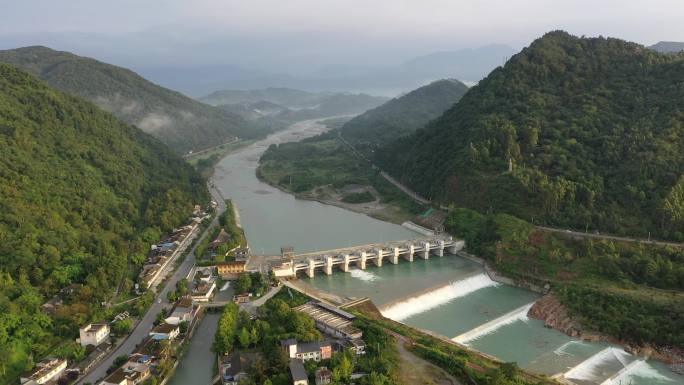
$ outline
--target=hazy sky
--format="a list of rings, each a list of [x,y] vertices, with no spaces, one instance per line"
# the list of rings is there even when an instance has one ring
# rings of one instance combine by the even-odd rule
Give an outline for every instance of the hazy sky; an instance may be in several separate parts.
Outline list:
[[[314,71],[321,67],[340,66],[376,66],[385,65],[435,51],[474,47],[495,43],[506,44],[519,49],[549,30],[562,29],[577,35],[618,37],[648,45],[661,40],[684,40],[684,0],[569,0],[563,1],[541,0],[336,0],[20,0],[0,0],[0,49],[39,44],[87,55],[118,64],[136,67],[226,64],[285,72]]]

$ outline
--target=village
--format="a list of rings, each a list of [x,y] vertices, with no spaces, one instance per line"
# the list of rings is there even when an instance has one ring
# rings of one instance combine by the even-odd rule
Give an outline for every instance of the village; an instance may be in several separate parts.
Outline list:
[[[189,246],[194,244],[195,260],[186,276],[178,280],[166,296],[169,306],[161,306],[152,323],[132,352],[115,356],[104,377],[93,384],[108,385],[167,384],[183,354],[183,347],[191,338],[205,313],[221,311],[221,319],[212,350],[217,354],[213,384],[269,384],[266,373],[275,371],[277,383],[298,385],[329,384],[334,380],[360,378],[364,373],[354,371],[354,363],[366,354],[363,331],[354,325],[355,316],[339,308],[311,298],[283,286],[272,270],[263,274],[261,267],[248,269],[251,253],[241,228],[236,224],[232,205],[227,201],[228,209],[218,218],[218,227],[202,229],[211,215],[197,206],[187,224],[165,236],[151,247],[133,288],[134,300],[159,290],[182,261]],[[21,385],[83,383],[84,375],[114,353],[113,347],[133,336],[131,330],[140,328],[141,319],[134,320],[129,311],[121,311],[112,320],[81,325],[76,341],[85,351],[84,358],[78,361],[61,358],[46,358],[21,377]],[[72,285],[61,290],[59,294],[42,306],[47,314],[57,312],[79,287]],[[285,246],[282,251],[283,262],[288,260],[293,251]],[[209,236],[196,239],[204,229]],[[161,298],[149,306],[161,305]],[[217,208],[213,201],[211,209]]]

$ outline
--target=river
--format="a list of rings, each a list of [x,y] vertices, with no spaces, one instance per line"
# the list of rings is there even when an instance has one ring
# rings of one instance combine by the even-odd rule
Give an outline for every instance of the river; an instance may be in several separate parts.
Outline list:
[[[550,375],[567,372],[578,385],[618,384],[648,385],[684,384],[684,379],[657,362],[639,362],[619,349],[606,344],[577,341],[559,332],[545,328],[540,321],[527,319],[526,311],[538,296],[531,292],[491,281],[476,263],[456,256],[446,256],[416,261],[352,271],[348,274],[336,273],[330,276],[318,273],[314,279],[303,278],[310,284],[320,289],[351,297],[370,296],[386,316],[413,326],[434,331],[445,336],[464,338],[461,342],[506,361],[517,361],[523,368]],[[216,167],[213,180],[226,197],[233,199],[239,209],[241,221],[253,252],[264,255],[278,254],[282,246],[293,246],[297,252],[327,249],[392,240],[409,239],[419,235],[403,227],[379,221],[364,215],[312,201],[301,200],[259,181],[255,175],[258,159],[269,145],[299,140],[325,131],[324,127],[313,121],[301,122],[226,157]],[[198,384],[198,374],[206,365],[186,364],[187,357],[179,367],[171,385]],[[190,343],[189,351],[200,351],[201,360],[211,359],[210,344],[196,337]],[[215,328],[216,321],[205,318],[200,328]],[[625,366],[629,367],[611,380]]]

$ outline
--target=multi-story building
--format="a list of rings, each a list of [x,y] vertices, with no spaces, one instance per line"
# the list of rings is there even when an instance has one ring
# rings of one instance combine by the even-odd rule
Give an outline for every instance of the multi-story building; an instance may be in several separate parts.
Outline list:
[[[79,338],[78,342],[84,347],[90,345],[97,346],[104,342],[108,337],[110,333],[110,329],[109,325],[104,323],[98,324],[89,324],[79,329]]]
[[[61,375],[67,367],[67,362],[65,359],[49,358],[37,363],[35,368],[27,372],[20,376],[20,383],[23,385],[39,385],[44,384],[50,381],[56,381]]]
[[[289,339],[281,341],[281,346],[286,352],[290,358],[298,359],[305,362],[311,360],[313,360],[317,362],[323,359],[328,359],[332,357],[332,345],[328,342],[322,342],[316,341],[312,342],[300,343],[293,339]]]
[[[233,262],[222,262],[217,264],[217,268],[218,274],[222,279],[237,279],[238,275],[245,272],[246,262],[244,261],[235,261]]]

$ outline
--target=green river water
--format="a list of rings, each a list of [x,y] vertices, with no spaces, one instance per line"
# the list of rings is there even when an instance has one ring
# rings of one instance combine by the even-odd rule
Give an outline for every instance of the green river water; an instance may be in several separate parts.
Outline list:
[[[526,311],[539,295],[532,292],[493,282],[483,273],[480,264],[456,256],[449,255],[412,262],[402,261],[397,265],[386,264],[380,268],[373,266],[363,271],[355,270],[347,274],[340,272],[327,276],[319,271],[314,279],[301,278],[316,288],[350,297],[370,297],[385,315],[398,321],[452,338],[484,325],[480,333],[475,333],[465,342],[473,348],[495,356],[505,361],[517,361],[520,366],[536,372],[552,375],[573,369],[568,374],[577,385],[618,384],[648,385],[684,384],[684,378],[673,373],[664,365],[653,361],[631,363],[637,359],[608,344],[577,341],[559,332],[545,328],[542,322],[526,318]],[[281,246],[291,245],[299,252],[413,238],[419,235],[403,227],[379,221],[364,215],[310,201],[299,200],[259,181],[255,175],[258,158],[270,144],[295,141],[324,131],[324,127],[314,122],[302,122],[223,159],[216,168],[214,182],[227,198],[233,199],[239,209],[242,224],[254,254],[278,254]],[[197,334],[190,343],[189,351],[170,384],[176,385],[204,384],[211,380],[213,359],[206,336],[215,331],[217,318],[210,315],[204,319]],[[608,379],[629,364],[625,373],[612,380]]]

